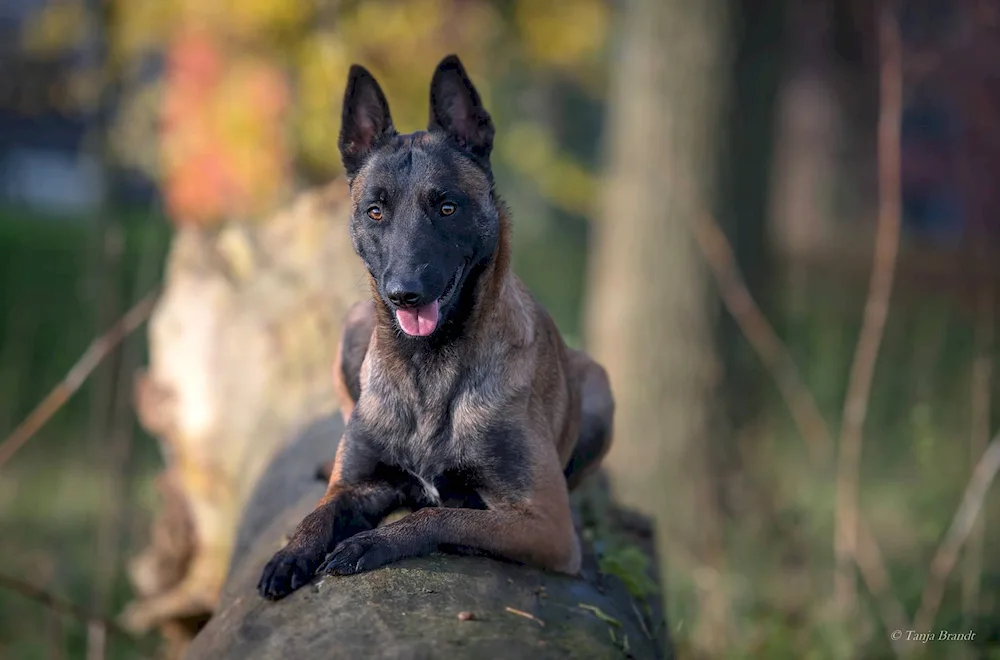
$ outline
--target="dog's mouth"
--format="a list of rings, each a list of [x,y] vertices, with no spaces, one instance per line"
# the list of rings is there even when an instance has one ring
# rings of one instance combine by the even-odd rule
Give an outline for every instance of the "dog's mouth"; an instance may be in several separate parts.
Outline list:
[[[441,308],[449,302],[457,288],[465,268],[464,261],[454,273],[439,298],[428,304],[419,307],[409,308],[396,308],[395,313],[397,322],[404,333],[410,336],[419,337],[426,337],[433,333],[439,324]]]

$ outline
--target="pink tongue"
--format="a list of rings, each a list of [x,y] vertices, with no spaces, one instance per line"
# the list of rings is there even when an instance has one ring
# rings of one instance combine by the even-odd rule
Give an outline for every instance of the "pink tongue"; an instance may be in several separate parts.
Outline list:
[[[434,331],[437,325],[439,316],[439,304],[437,300],[432,303],[418,308],[404,309],[396,309],[396,317],[400,326],[405,333],[412,336],[428,336]]]

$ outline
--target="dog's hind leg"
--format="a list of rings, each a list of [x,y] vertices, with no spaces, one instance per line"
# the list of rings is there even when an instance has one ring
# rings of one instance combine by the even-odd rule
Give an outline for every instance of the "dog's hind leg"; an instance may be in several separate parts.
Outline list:
[[[333,380],[335,394],[342,418],[346,424],[360,395],[361,387],[361,366],[366,355],[375,323],[375,309],[372,300],[363,300],[354,304],[346,314],[333,368]],[[332,459],[317,466],[315,477],[325,482],[329,481],[334,461]]]
[[[581,400],[581,415],[579,436],[573,452],[563,471],[570,490],[575,489],[586,476],[596,470],[611,447],[613,435],[613,422],[615,405],[607,374],[603,367],[581,351],[568,349],[569,382],[579,384]]]

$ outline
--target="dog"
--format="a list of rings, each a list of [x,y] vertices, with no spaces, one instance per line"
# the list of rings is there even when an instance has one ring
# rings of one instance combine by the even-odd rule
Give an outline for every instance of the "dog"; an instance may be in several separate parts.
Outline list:
[[[371,299],[358,302],[347,314],[334,369],[337,395],[346,424],[332,464],[326,494],[264,568],[257,588],[262,597],[276,601],[310,582],[316,573],[354,574],[436,551],[471,552],[562,573],[579,574],[582,553],[570,510],[569,492],[597,468],[612,444],[614,401],[605,369],[584,353],[567,347],[551,317],[511,270],[509,212],[495,190],[490,158],[495,133],[493,122],[457,55],[448,55],[437,65],[430,86],[430,118],[427,130],[401,135],[394,127],[385,95],[372,74],[359,64],[351,66],[344,98],[339,146],[351,194],[350,238],[369,275]],[[413,511],[395,522],[380,526],[383,518],[402,507]]]

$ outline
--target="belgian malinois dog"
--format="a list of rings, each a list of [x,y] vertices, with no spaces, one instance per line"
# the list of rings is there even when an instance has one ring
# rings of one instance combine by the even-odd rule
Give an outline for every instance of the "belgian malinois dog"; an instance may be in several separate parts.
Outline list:
[[[345,432],[336,451],[325,496],[264,568],[257,588],[264,598],[278,599],[307,584],[316,573],[352,574],[439,550],[470,552],[572,574],[579,572],[581,553],[567,493],[600,463],[611,444],[614,404],[605,370],[583,353],[566,347],[552,319],[511,270],[508,212],[495,191],[490,159],[495,127],[457,56],[441,60],[430,84],[430,118],[427,131],[398,134],[380,85],[364,67],[352,65],[344,97],[339,145],[351,193],[350,236],[370,276],[371,299],[356,304],[347,315],[334,372]],[[401,507],[413,512],[381,527],[381,520]]]

